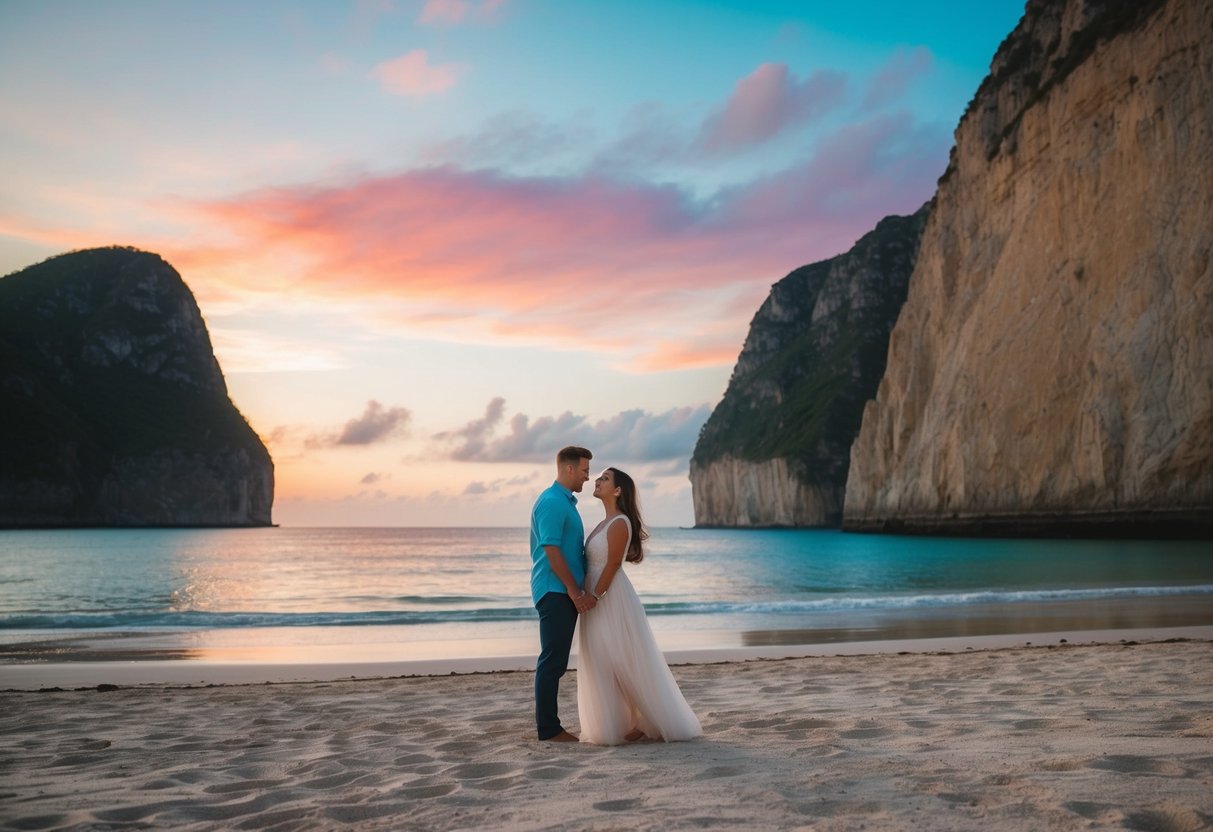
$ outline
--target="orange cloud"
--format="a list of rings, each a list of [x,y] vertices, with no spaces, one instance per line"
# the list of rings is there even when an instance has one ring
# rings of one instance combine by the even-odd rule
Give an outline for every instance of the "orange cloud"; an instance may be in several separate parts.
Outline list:
[[[644,372],[657,372],[726,365],[736,362],[741,344],[734,338],[726,342],[693,344],[685,342],[658,342],[631,364],[632,369]]]

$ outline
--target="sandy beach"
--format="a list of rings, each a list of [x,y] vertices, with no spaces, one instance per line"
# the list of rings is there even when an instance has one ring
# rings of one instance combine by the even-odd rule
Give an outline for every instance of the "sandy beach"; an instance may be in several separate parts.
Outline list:
[[[1090,829],[1196,830],[1213,825],[1213,639],[1184,637],[1147,642],[1036,644],[1021,647],[752,660],[675,666],[675,675],[706,728],[701,740],[681,744],[642,743],[616,748],[538,743],[532,737],[530,672],[510,672],[318,682],[175,687],[165,684],[0,693],[0,821],[5,829],[113,828],[358,829]],[[562,685],[562,713],[575,729],[575,672]]]

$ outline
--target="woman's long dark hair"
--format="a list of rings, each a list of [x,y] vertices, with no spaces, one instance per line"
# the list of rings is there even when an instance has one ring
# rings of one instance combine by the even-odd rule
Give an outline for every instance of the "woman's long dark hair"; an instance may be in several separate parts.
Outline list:
[[[628,517],[632,528],[632,534],[628,552],[625,557],[626,561],[639,564],[644,558],[643,542],[649,536],[643,524],[640,512],[636,487],[632,478],[624,472],[613,467],[607,469],[612,472],[614,484],[621,491],[617,500],[617,506],[624,515]]]

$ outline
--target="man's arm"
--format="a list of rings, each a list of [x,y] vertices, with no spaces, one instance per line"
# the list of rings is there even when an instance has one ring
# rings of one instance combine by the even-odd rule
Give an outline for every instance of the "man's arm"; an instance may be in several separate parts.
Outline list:
[[[580,613],[589,608],[583,597],[584,591],[577,583],[558,544],[562,539],[563,526],[566,520],[567,506],[545,496],[536,505],[532,520],[533,528],[537,534],[539,544],[543,550],[551,571],[563,585]]]
[[[580,594],[581,589],[576,583],[559,546],[545,545],[543,548],[547,556],[552,571],[565,587],[570,596],[575,597]]]
[[[573,600],[578,612],[585,612],[592,608],[596,602],[594,598],[578,586],[567,564],[560,547],[552,545],[543,545],[551,570],[565,587],[568,594]]]

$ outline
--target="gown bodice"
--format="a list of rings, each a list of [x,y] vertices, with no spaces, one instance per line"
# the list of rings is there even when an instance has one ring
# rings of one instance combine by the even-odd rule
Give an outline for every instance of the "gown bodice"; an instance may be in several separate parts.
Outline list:
[[[585,551],[587,571],[596,580],[606,566],[609,552],[608,533],[610,526],[617,522],[622,522],[628,528],[628,536],[624,548],[626,553],[631,540],[632,530],[630,521],[626,515],[620,514],[604,522],[592,532],[585,545]]]

